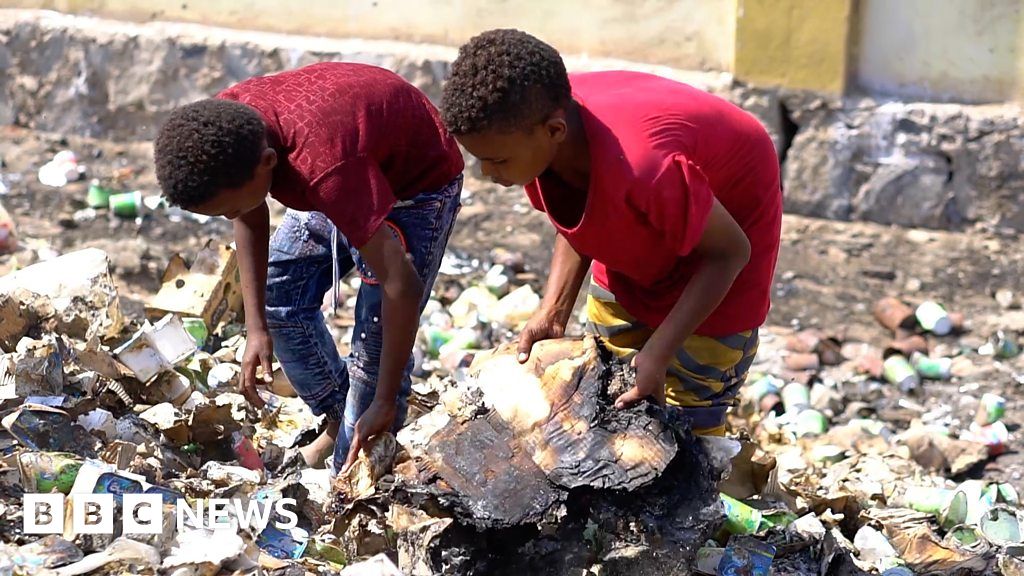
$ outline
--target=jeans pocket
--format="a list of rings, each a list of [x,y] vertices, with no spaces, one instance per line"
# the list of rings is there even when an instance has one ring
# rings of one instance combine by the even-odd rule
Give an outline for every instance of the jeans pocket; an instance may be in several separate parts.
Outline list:
[[[442,224],[445,202],[441,199],[436,197],[426,201],[396,207],[382,225],[388,227],[391,232],[401,243],[405,252],[411,255],[416,268],[420,269],[428,263],[438,236],[438,227]],[[357,258],[356,266],[362,281],[371,284],[377,284],[376,277],[362,258]]]

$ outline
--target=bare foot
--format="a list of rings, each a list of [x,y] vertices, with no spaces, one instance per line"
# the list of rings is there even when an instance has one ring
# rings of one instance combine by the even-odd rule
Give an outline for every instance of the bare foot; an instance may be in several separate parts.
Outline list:
[[[325,429],[317,439],[305,446],[299,448],[299,452],[302,456],[307,466],[317,468],[321,468],[328,457],[332,455],[334,450],[339,427],[339,423],[335,421],[330,421]]]

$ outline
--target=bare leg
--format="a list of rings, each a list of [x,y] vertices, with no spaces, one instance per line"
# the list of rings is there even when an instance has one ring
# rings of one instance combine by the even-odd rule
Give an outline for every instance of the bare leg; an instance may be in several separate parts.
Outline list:
[[[309,444],[300,448],[299,451],[308,467],[321,467],[327,458],[333,453],[339,428],[339,422],[334,420],[329,420],[325,429],[318,438]]]

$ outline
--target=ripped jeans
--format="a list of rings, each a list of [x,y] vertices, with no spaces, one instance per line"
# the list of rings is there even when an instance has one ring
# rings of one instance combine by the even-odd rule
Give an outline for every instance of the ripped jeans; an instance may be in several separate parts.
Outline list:
[[[356,422],[374,399],[382,344],[382,290],[358,253],[322,213],[289,211],[271,240],[270,246],[266,301],[267,322],[277,358],[294,388],[315,414],[341,423],[333,457],[334,473],[346,459]],[[392,225],[399,230],[425,289],[420,306],[421,311],[427,302],[459,210],[462,181],[461,175],[442,189],[421,194],[394,207],[383,225]],[[351,354],[343,360],[328,329],[321,308],[325,295],[339,276],[344,276],[355,267],[362,279],[357,296]],[[394,431],[398,430],[405,421],[413,360],[410,356],[404,373],[398,398]]]

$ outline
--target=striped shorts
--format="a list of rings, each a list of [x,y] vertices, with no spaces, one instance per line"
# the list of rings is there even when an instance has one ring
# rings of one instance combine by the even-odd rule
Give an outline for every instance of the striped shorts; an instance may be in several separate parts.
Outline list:
[[[694,335],[687,338],[672,360],[666,375],[666,401],[669,405],[679,407],[692,421],[695,434],[724,436],[726,410],[737,403],[737,396],[755,356],[758,346],[758,330],[754,329],[718,338]],[[610,292],[592,283],[587,297],[588,331],[598,336],[606,347],[620,358],[629,361],[643,346],[655,331],[634,318],[621,307]]]

